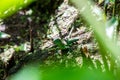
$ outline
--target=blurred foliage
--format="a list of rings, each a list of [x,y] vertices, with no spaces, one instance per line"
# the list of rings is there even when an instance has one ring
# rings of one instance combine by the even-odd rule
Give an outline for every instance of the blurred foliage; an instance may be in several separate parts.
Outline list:
[[[7,33],[0,32],[0,39],[9,38],[11,36],[7,34],[5,34]]]
[[[66,68],[61,66],[57,67],[53,67],[52,65],[52,67],[42,68],[38,68],[34,66],[34,67],[29,65],[29,66],[24,68],[20,70],[20,72],[16,74],[12,77],[11,78],[10,80],[22,80],[20,79],[25,80],[91,80],[89,79],[96,80],[102,80],[100,79],[105,80],[115,80],[115,77],[110,73],[106,72],[102,72],[98,70],[95,69],[93,70],[86,68],[82,68],[80,69],[79,67],[77,68],[78,67],[74,68],[70,67]]]
[[[95,37],[98,42],[100,49],[103,60],[105,64],[104,64],[106,67],[107,70],[107,58],[106,60],[105,56],[112,55],[110,58],[109,56],[110,62],[111,63],[114,65],[111,65],[111,69],[112,68],[116,66],[117,67],[120,67],[120,60],[118,59],[119,53],[119,46],[115,43],[113,43],[115,42],[111,40],[113,39],[108,38],[109,36],[107,35],[108,33],[106,35],[105,27],[106,29],[106,21],[103,20],[105,19],[97,20],[99,19],[95,16],[94,16],[92,12],[89,8],[89,6],[94,6],[94,3],[90,2],[89,3],[89,4],[84,11],[81,12],[81,14],[84,18],[91,26],[94,31],[94,33]],[[120,27],[116,25],[119,23],[115,23],[117,24],[114,23],[118,21],[114,19],[115,18],[110,19],[113,20],[109,22],[109,28],[111,28],[111,29],[110,31],[109,29],[109,35],[113,37],[114,37],[112,33],[111,35],[111,30],[112,30],[113,33],[117,33],[113,31],[115,31],[117,30],[113,27]],[[87,0],[80,0],[82,1],[76,0],[72,0],[72,2],[74,2],[80,11],[87,3]],[[115,61],[117,60],[118,61],[117,64],[117,66],[115,65]],[[113,12],[114,10],[115,9],[117,8],[113,8]],[[108,22],[107,24],[107,29],[108,27]],[[101,13],[104,14],[104,12]],[[116,5],[115,3],[114,5]],[[100,17],[102,17],[101,15]],[[92,22],[91,20],[92,18]],[[117,74],[119,74],[118,72]],[[114,12],[113,13],[114,15]],[[115,26],[112,26],[113,25]]]
[[[1,7],[0,8],[0,19],[6,18],[7,17],[11,15],[19,10],[33,2],[35,0],[16,0],[18,1],[14,0],[9,0],[11,1],[7,0],[1,0],[0,3]]]
[[[101,21],[97,21],[97,18],[92,14],[91,10],[85,10],[81,13],[82,15],[91,26],[92,24],[92,27],[94,31],[96,38],[101,46],[102,49],[106,51],[103,52],[104,55],[107,51],[109,51],[113,54],[111,55],[115,55],[113,56],[117,58],[119,51],[118,46],[117,48],[116,44],[115,44],[110,40],[112,39],[107,38],[108,36],[106,34],[105,30],[105,26],[106,22],[102,19]],[[85,6],[82,5],[86,4],[87,0],[85,1],[81,1],[75,0],[77,1],[73,1],[77,6],[80,10]],[[75,2],[83,3],[81,5],[77,5],[79,4]],[[88,6],[85,8],[87,9],[90,7]],[[95,5],[91,3],[90,5]],[[91,17],[93,19],[91,22]],[[114,45],[115,48],[113,48]],[[108,46],[111,45],[113,46]],[[100,17],[102,17],[101,15]],[[105,38],[106,36],[106,40]]]
[[[25,68],[21,69],[21,71],[10,79],[11,80],[41,80],[41,76],[40,78],[41,74],[40,76],[41,71],[36,67],[30,66],[26,66]]]
[[[77,6],[79,10],[83,9],[84,10],[80,13],[82,17],[86,22],[83,23],[87,24],[89,23],[89,24],[93,31],[96,39],[99,45],[101,54],[103,59],[103,65],[99,62],[101,61],[96,62],[97,69],[95,66],[91,58],[85,56],[88,52],[86,48],[82,49],[81,45],[75,47],[74,48],[73,43],[79,40],[75,39],[69,40],[65,40],[58,39],[54,40],[55,47],[53,51],[53,48],[47,52],[49,56],[47,59],[45,59],[43,63],[47,63],[45,64],[36,64],[31,64],[36,66],[30,66],[32,65],[26,66],[27,65],[25,64],[20,64],[27,67],[22,68],[19,72],[14,75],[12,75],[10,80],[61,80],[91,80],[89,79],[96,80],[102,80],[100,79],[107,80],[119,80],[119,69],[115,69],[120,67],[119,58],[118,60],[119,52],[119,46],[116,44],[118,35],[117,33],[119,22],[119,16],[116,16],[116,5],[116,0],[94,0],[99,4],[104,3],[103,10],[106,12],[104,12],[100,9],[94,5],[95,4],[87,0],[70,0],[74,3],[73,4]],[[29,16],[34,22],[34,20],[41,25],[47,22],[49,22],[51,15],[54,15],[56,9],[63,0],[35,0],[37,1],[31,0],[23,0],[19,1],[11,0],[12,1],[5,0],[1,0],[0,6],[4,6],[0,8],[0,18],[2,19],[6,18],[24,7],[28,6],[29,5],[30,6],[26,8],[30,11],[32,11],[32,15],[27,15],[27,20]],[[29,43],[29,48],[26,48],[26,44],[24,43],[20,43],[21,45],[19,46],[14,48],[16,52],[23,51],[27,51],[31,47]],[[112,16],[110,16],[110,14],[108,19],[106,18],[109,12],[108,7],[109,3],[113,3],[112,5],[113,9],[112,7],[113,12],[111,12]],[[39,50],[39,46],[37,46],[42,44],[40,40],[35,38],[34,41],[38,44],[33,46],[37,49]],[[32,58],[34,58],[41,57],[42,56],[32,56],[32,54],[28,52],[29,53],[26,59],[30,58],[30,60],[36,60]],[[106,56],[109,57],[110,64],[113,66],[110,66],[110,71],[108,70],[107,72],[108,66]],[[10,37],[10,36],[2,32],[0,32],[0,39],[4,37],[4,35],[8,37]],[[44,28],[40,26],[40,29],[47,30],[48,28],[49,27],[45,25],[45,28]],[[38,51],[36,50],[32,53],[35,53],[42,54],[42,51]],[[25,22],[26,16],[24,16],[20,18]],[[101,70],[101,66],[105,65],[104,66],[106,67],[102,69],[105,69],[106,71]],[[94,13],[93,14],[91,9],[90,11],[90,7],[93,7],[93,11]],[[50,56],[51,51],[55,55]],[[78,24],[82,23],[82,21],[78,21]],[[42,57],[46,56],[46,52]],[[118,61],[116,66],[115,61]],[[1,68],[0,72],[4,71]],[[108,54],[112,55],[110,58]],[[96,16],[92,15],[95,13]],[[24,33],[28,32],[28,30],[25,32]],[[82,59],[79,57],[82,56]],[[31,56],[33,57],[29,57],[29,55]],[[85,8],[85,9],[82,8],[86,7]],[[20,31],[23,32],[23,30]],[[18,63],[17,60],[16,63]],[[59,53],[64,53],[62,54]],[[77,62],[82,62],[80,63]]]

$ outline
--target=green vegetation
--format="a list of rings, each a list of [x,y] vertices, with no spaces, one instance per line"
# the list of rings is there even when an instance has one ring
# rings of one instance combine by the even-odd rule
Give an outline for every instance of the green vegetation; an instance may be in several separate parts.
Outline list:
[[[120,66],[119,52],[120,42],[120,32],[119,27],[120,22],[119,1],[117,0],[59,0],[39,0],[41,1],[33,0],[10,0],[12,1],[5,0],[1,0],[0,3],[1,6],[0,11],[0,69],[0,79],[3,80],[7,79],[10,80],[91,80],[119,80]]]
[[[14,0],[8,1],[10,0],[1,0],[0,3],[1,6],[0,11],[0,19],[6,18],[6,17],[11,15],[21,9],[33,2],[35,0],[17,0],[19,1]]]

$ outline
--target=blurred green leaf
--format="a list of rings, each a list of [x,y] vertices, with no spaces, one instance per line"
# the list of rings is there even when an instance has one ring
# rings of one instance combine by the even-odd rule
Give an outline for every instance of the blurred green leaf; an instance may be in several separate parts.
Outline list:
[[[118,20],[116,18],[112,17],[108,22],[107,20],[106,27],[106,33],[109,38],[113,40],[114,40],[114,37],[117,36],[116,33],[118,24]]]
[[[9,36],[11,35],[1,32],[0,33],[0,39],[3,39],[11,37]]]
[[[82,12],[81,10],[81,14],[84,18],[91,26],[94,32],[94,36],[95,34],[96,40],[97,40],[99,45],[101,49],[102,55],[104,55],[108,53],[109,51],[112,55],[111,59],[116,60],[117,58],[119,66],[120,66],[120,60],[118,60],[119,52],[119,47],[111,40],[109,38],[106,33],[105,29],[106,27],[105,28],[106,21],[104,20],[98,21],[96,17],[96,16],[93,15],[91,11],[90,6],[94,6],[95,4],[89,1],[89,6],[88,4],[87,6],[86,4],[88,1],[89,0],[72,0],[72,1],[78,8],[80,10],[84,8],[84,5],[86,5],[85,8]]]
[[[67,41],[66,39],[67,45],[70,45],[75,42],[79,40],[80,39],[68,39]]]
[[[26,67],[21,70],[16,74],[12,77],[11,76],[11,80],[115,80],[114,76],[110,73],[106,72],[99,71],[99,69],[92,69],[92,70],[88,68],[81,68],[81,69],[78,67],[73,67],[75,68],[69,67],[66,68],[61,66],[57,67],[53,66],[45,68],[46,67],[40,68],[38,69],[37,67],[29,66],[28,66]]]
[[[106,72],[98,71],[100,70],[92,69],[93,70],[86,68],[81,68],[81,69],[77,67],[71,68],[72,67],[68,67],[66,68],[61,66],[57,67],[52,66],[50,67],[44,68],[40,68],[33,66],[29,66],[31,65],[27,66],[23,68],[19,72],[12,76],[11,75],[11,79],[9,80],[115,80],[114,76],[110,73]],[[35,65],[37,66],[36,63]]]
[[[0,7],[1,5],[0,10],[0,19],[3,19],[11,15],[21,9],[25,7],[34,1],[36,0],[0,0]]]
[[[28,42],[24,43],[19,46],[15,48],[15,51],[23,51],[28,52],[30,49],[30,44],[31,43]]]
[[[37,67],[29,66],[27,66],[25,67],[18,72],[20,73],[18,73],[13,76],[12,75],[10,80],[41,80],[40,71]],[[37,65],[36,64],[36,66],[37,66]]]
[[[115,0],[110,0],[110,2],[115,2]]]
[[[56,39],[55,41],[54,39],[54,44],[58,46],[60,49],[66,49],[66,47],[62,40],[60,39]]]

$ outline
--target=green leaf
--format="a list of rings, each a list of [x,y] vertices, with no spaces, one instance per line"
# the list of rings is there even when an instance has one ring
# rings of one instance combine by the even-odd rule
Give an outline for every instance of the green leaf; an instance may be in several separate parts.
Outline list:
[[[67,45],[69,45],[79,40],[80,39],[68,39],[67,41],[66,39]]]
[[[110,2],[115,2],[115,0],[110,0]]]
[[[1,32],[0,33],[0,39],[3,39],[11,37],[9,36],[11,35]]]
[[[36,0],[0,0],[0,19],[3,19],[11,15],[21,9],[25,7],[34,1]]]
[[[114,17],[112,17],[108,22],[107,20],[106,27],[106,33],[109,38],[112,39],[116,36],[116,31],[118,24],[118,20]]]
[[[30,49],[30,44],[31,43],[28,42],[24,43],[19,46],[15,48],[15,51],[23,51],[28,52]]]
[[[56,45],[61,49],[66,49],[66,47],[64,43],[63,43],[61,39],[58,39],[54,40],[54,42],[55,46]]]
[[[20,73],[18,73],[13,76],[12,75],[10,80],[41,80],[40,70],[36,67],[34,66],[28,66],[26,67],[25,67],[18,72]]]

